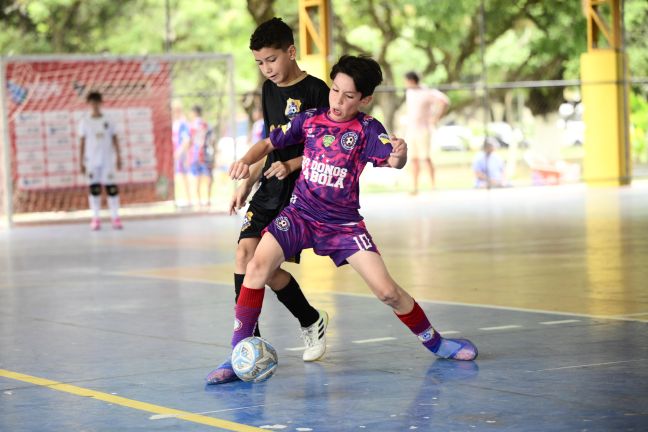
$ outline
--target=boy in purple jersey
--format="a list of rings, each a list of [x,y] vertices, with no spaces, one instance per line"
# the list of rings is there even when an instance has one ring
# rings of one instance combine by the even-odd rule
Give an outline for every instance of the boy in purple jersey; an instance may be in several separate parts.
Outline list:
[[[330,108],[309,110],[297,116],[288,124],[271,132],[270,137],[255,144],[242,159],[231,165],[230,176],[234,179],[246,178],[252,164],[274,149],[304,143],[304,157],[300,176],[296,184],[290,206],[286,207],[267,229],[248,266],[235,311],[236,324],[231,343],[233,348],[241,339],[252,335],[262,308],[265,282],[286,258],[306,248],[312,248],[316,254],[329,256],[337,266],[349,264],[359,273],[377,297],[392,308],[397,316],[421,341],[423,345],[439,357],[458,360],[474,360],[478,350],[469,340],[443,338],[430,324],[424,312],[411,296],[392,279],[359,213],[359,177],[368,162],[380,167],[403,168],[407,159],[407,146],[401,139],[389,137],[380,122],[358,111],[371,101],[374,89],[382,80],[382,73],[379,65],[372,59],[364,57],[343,56],[333,68],[330,75],[333,82],[329,96]]]

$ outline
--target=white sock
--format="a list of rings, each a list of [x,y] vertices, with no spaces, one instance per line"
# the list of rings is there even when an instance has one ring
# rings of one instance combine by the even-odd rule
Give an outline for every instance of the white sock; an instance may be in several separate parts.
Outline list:
[[[108,196],[108,204],[111,214],[111,218],[116,220],[119,216],[118,212],[119,210],[119,197],[120,196],[117,195],[113,196]]]
[[[90,195],[88,196],[89,200],[89,205],[92,212],[94,218],[98,219],[101,207],[101,197],[100,195],[94,196],[96,195]]]

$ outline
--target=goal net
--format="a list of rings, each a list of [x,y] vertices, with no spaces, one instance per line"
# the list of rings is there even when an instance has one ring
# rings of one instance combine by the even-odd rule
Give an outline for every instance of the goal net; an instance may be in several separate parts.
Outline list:
[[[215,143],[234,143],[236,134],[233,76],[233,61],[230,55],[198,55],[136,56],[31,56],[2,58],[0,65],[0,114],[3,146],[0,193],[4,221],[41,220],[87,216],[88,200],[88,179],[81,173],[78,128],[79,121],[90,112],[85,98],[90,91],[99,91],[103,97],[102,111],[114,124],[119,141],[123,168],[116,173],[123,208],[145,208],[154,213],[175,209],[176,201],[186,199],[176,186],[177,168],[174,158],[173,121],[182,111],[190,123],[192,107],[202,107],[202,117],[209,126],[210,139]],[[215,168],[229,164],[234,156],[235,148],[219,148]],[[212,195],[221,192],[229,195],[231,184],[224,183],[212,188]]]

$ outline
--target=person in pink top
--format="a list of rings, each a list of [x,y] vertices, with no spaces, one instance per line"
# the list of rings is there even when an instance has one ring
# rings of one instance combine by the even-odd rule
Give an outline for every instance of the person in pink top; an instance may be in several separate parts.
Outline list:
[[[232,349],[240,340],[253,335],[261,310],[267,281],[285,259],[304,249],[312,248],[316,254],[330,257],[338,267],[348,263],[358,272],[378,299],[392,308],[398,318],[416,335],[426,348],[440,357],[458,360],[474,360],[478,350],[469,340],[443,338],[431,325],[425,313],[415,300],[392,279],[378,250],[359,213],[359,178],[367,163],[380,167],[404,168],[407,160],[407,145],[403,140],[389,136],[381,123],[358,110],[371,102],[374,89],[382,80],[382,72],[377,62],[369,57],[342,56],[329,74],[333,82],[329,95],[330,108],[308,110],[294,117],[289,123],[272,131],[267,139],[258,142],[238,161],[230,169],[231,179],[243,179],[248,177],[250,166],[275,149],[304,143],[304,153],[301,173],[296,183],[291,202],[266,229],[252,259],[248,264],[240,295],[235,308],[235,327],[231,341]]]
[[[439,90],[428,88],[420,84],[420,78],[416,72],[408,72],[405,76],[407,117],[406,115],[407,140],[410,144],[410,156],[412,164],[413,187],[412,194],[417,194],[419,189],[419,176],[421,169],[421,164],[428,171],[432,187],[436,187],[435,170],[430,154],[431,150],[431,139],[437,124],[448,108],[450,102],[447,96]]]

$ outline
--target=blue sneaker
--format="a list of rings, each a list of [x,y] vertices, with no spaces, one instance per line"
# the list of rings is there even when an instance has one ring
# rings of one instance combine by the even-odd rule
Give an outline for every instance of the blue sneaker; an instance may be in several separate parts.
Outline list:
[[[442,358],[457,360],[468,361],[474,360],[478,354],[477,348],[473,343],[466,339],[458,339],[442,338],[439,346],[435,355]]]
[[[207,385],[214,385],[227,383],[240,380],[240,379],[235,373],[232,367],[231,360],[229,359],[222,363],[215,369],[208,374],[206,378]]]

